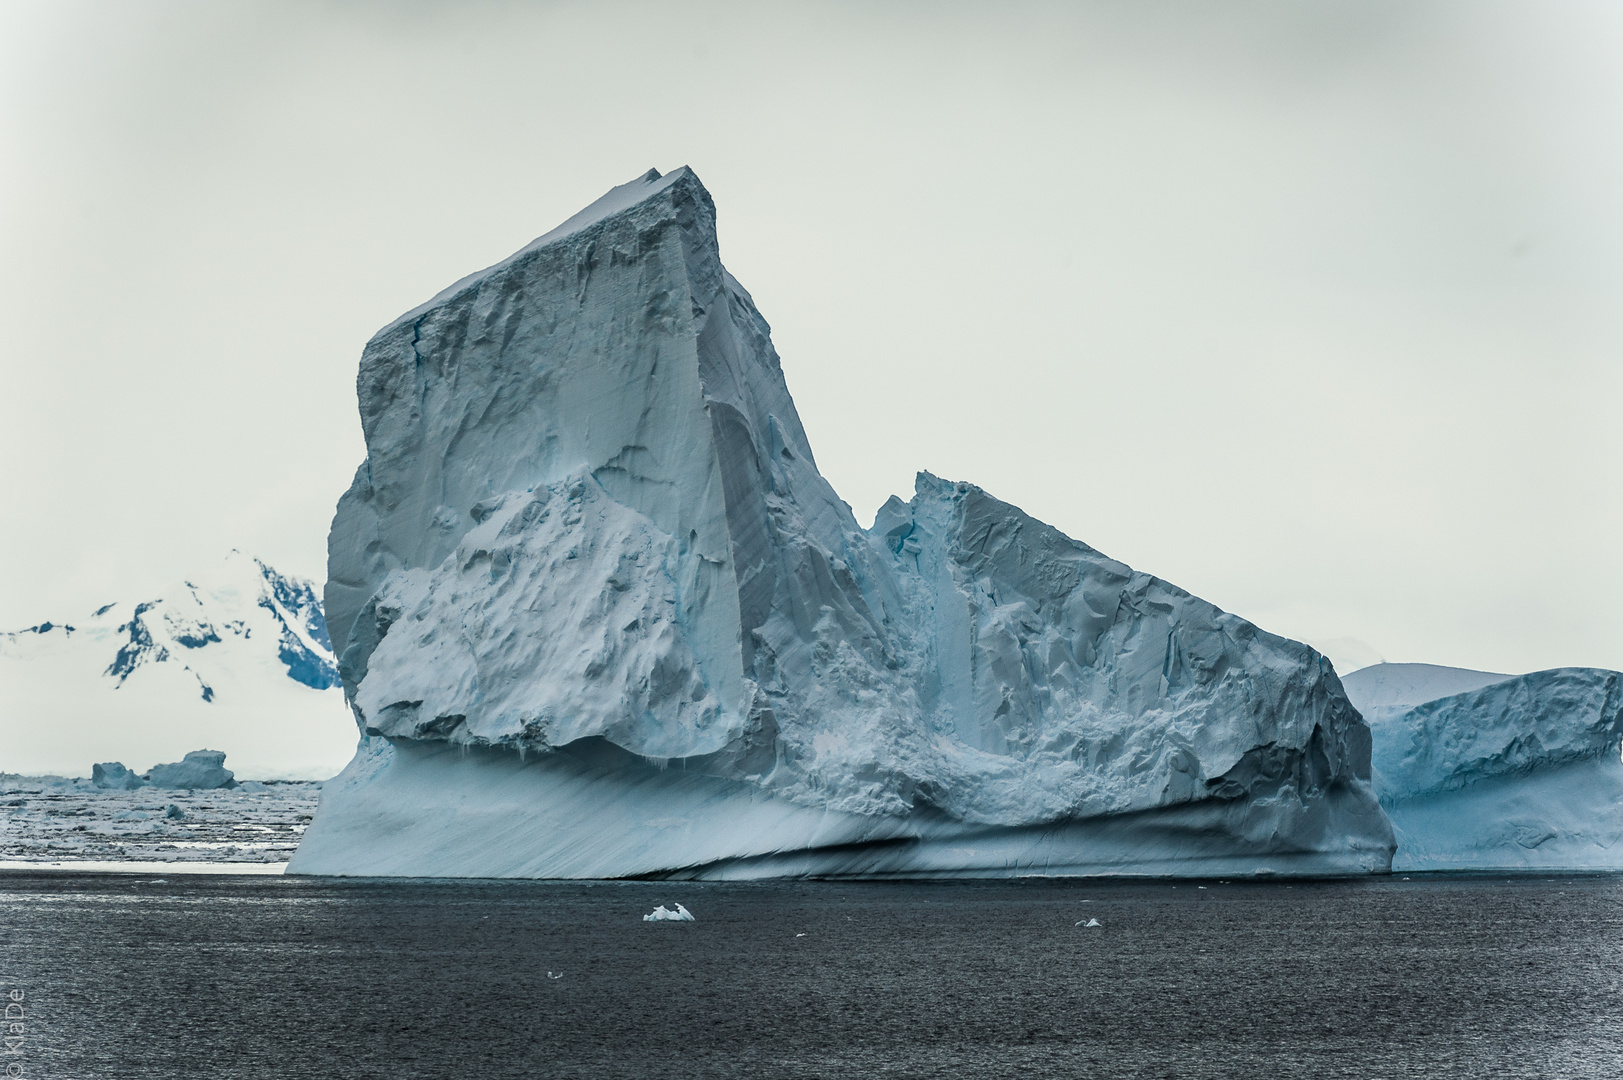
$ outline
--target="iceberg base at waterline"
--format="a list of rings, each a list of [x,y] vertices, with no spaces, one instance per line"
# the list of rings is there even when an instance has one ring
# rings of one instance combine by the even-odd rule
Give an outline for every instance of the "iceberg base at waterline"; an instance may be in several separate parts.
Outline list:
[[[1393,871],[1478,870],[1623,870],[1623,764],[1613,761],[1590,760],[1520,776],[1495,776],[1455,792],[1394,801],[1388,807],[1398,841]]]
[[[738,880],[789,876],[917,878],[1040,876],[1114,876],[1357,875],[1386,870],[1390,848],[1369,841],[1367,792],[1333,789],[1306,814],[1292,793],[1271,808],[1267,799],[1210,800],[1132,813],[1022,827],[977,826],[933,816],[879,817],[803,806],[764,793],[754,785],[684,771],[679,762],[659,766],[596,739],[538,756],[425,742],[395,744],[373,737],[349,769],[324,787],[320,812],[289,864],[289,873],[345,876],[623,878]]]

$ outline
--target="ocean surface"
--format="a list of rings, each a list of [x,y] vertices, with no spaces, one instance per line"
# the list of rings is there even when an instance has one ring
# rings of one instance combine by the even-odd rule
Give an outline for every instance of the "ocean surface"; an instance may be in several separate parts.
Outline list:
[[[34,1078],[334,1078],[1069,1077],[1623,1077],[1623,876],[1425,877],[1316,882],[697,883],[553,883],[369,881],[8,871],[0,875],[0,993],[23,992],[24,1040],[1,1058]],[[681,901],[696,923],[644,923],[642,914]]]

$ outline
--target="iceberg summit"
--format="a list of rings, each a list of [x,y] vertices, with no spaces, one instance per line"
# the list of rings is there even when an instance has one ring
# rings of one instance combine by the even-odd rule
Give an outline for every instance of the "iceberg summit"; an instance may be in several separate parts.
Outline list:
[[[1350,874],[1388,870],[1394,835],[1371,789],[1371,734],[1325,658],[1091,549],[974,486],[921,474],[911,500],[891,499],[865,531],[819,472],[761,313],[719,260],[712,198],[687,168],[625,184],[503,262],[463,280],[381,330],[365,347],[357,384],[367,455],[331,526],[325,607],[344,688],[364,737],[354,762],[324,789],[320,811],[288,869],[307,874],[546,877],[999,876],[1038,874]]]

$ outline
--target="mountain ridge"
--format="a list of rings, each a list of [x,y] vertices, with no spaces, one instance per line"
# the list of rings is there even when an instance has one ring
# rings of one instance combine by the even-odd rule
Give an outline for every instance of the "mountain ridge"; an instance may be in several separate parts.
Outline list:
[[[323,613],[312,582],[277,570],[255,557],[234,549],[221,563],[142,600],[105,603],[83,619],[45,622],[0,635],[0,768],[10,772],[85,775],[96,760],[172,761],[201,745],[216,746],[230,754],[232,767],[248,778],[283,779],[331,776],[354,745],[337,690],[339,681]]]

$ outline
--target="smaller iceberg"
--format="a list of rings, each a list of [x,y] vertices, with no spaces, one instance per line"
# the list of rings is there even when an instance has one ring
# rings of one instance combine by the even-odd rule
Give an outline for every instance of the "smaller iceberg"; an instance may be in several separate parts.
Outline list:
[[[1514,676],[1422,665],[1385,664],[1351,673],[1343,682],[1349,698],[1371,725],[1376,792],[1393,825],[1398,843],[1393,870],[1623,869],[1623,673],[1603,669],[1561,668]]]
[[[146,782],[120,762],[94,763],[92,773],[92,785],[99,789],[132,790],[143,786]]]
[[[676,903],[674,912],[661,904],[650,914],[643,916],[644,922],[679,921],[691,922],[696,921],[691,912],[680,903]]]
[[[1074,925],[1081,926],[1085,928],[1102,927],[1103,924],[1096,918],[1091,918],[1085,921],[1078,920]]]
[[[199,750],[187,753],[181,762],[156,765],[144,775],[144,780],[155,787],[174,789],[216,789],[236,786],[233,772],[224,768],[225,752],[212,750]]]

